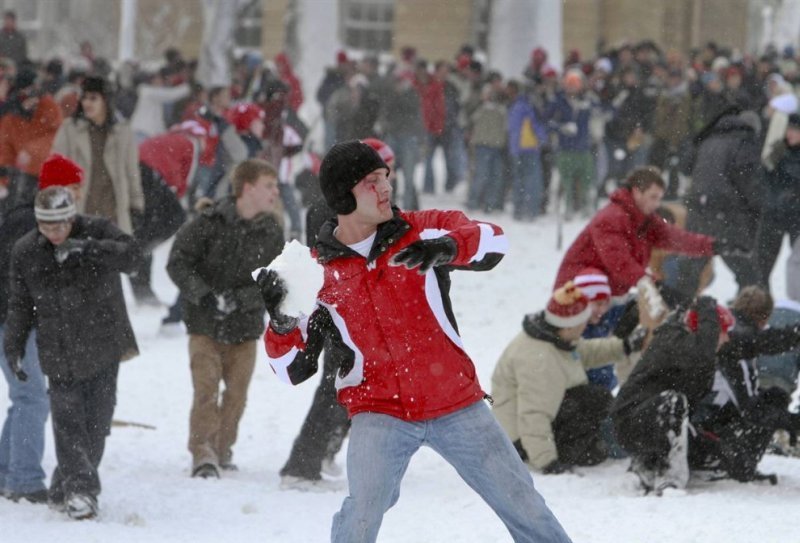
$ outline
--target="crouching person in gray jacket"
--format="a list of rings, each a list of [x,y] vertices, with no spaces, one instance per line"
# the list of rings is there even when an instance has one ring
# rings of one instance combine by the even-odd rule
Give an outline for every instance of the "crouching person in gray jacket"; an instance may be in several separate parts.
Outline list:
[[[133,239],[104,218],[78,215],[71,193],[63,187],[54,186],[37,193],[34,206],[37,227],[18,240],[11,253],[9,309],[4,340],[4,352],[13,372],[20,381],[28,378],[20,365],[27,339],[32,329],[37,327],[37,343],[42,370],[48,379],[57,459],[58,463],[52,478],[49,494],[51,504],[75,519],[93,518],[98,514],[97,497],[101,490],[98,469],[109,433],[116,400],[116,386],[119,363],[138,354],[135,338],[128,318],[121,286],[120,273],[129,271],[135,266],[138,256]]]

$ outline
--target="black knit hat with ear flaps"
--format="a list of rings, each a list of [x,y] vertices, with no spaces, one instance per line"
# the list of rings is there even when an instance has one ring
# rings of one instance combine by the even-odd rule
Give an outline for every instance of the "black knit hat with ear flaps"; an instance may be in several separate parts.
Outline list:
[[[352,213],[356,208],[356,201],[351,191],[358,182],[374,170],[384,168],[388,172],[389,168],[373,148],[360,140],[352,140],[338,143],[331,147],[322,161],[320,168],[320,183],[321,189],[327,203],[337,214],[344,215]]]

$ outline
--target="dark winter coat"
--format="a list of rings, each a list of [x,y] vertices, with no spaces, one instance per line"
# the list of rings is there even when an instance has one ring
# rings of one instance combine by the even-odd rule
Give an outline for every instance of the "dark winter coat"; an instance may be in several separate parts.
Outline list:
[[[696,256],[709,256],[713,254],[712,244],[713,238],[684,231],[667,223],[655,214],[646,217],[636,206],[630,190],[621,187],[611,195],[609,204],[596,215],[578,236],[566,252],[558,272],[554,287],[558,287],[577,276],[586,267],[598,268],[608,275],[612,296],[624,296],[645,274],[645,269],[649,264],[652,248],[659,248]]]
[[[90,240],[82,253],[70,256],[63,264],[57,264],[54,255],[54,246],[36,230],[30,231],[15,244],[11,254],[10,293],[9,310],[5,328],[4,349],[8,359],[21,356],[30,331],[35,326],[37,330],[37,343],[42,370],[52,381],[71,382],[89,379],[110,366],[139,353],[128,317],[121,286],[120,272],[128,272],[136,266],[138,256],[133,239],[104,218],[77,215],[69,239]]]
[[[386,135],[399,137],[418,136],[422,135],[423,131],[422,116],[420,102],[420,96],[412,86],[402,89],[396,86],[387,94],[386,99],[381,105],[382,109],[383,128]]]
[[[765,391],[759,389],[757,362],[757,356],[782,353],[797,347],[800,342],[800,331],[796,331],[792,328],[770,328],[763,330],[758,330],[755,324],[747,321],[742,315],[736,314],[736,327],[730,333],[730,340],[720,348],[717,354],[717,370],[712,391],[705,397],[691,421],[696,425],[708,429],[718,428],[740,418],[744,418],[758,425],[774,419],[781,412],[785,412],[788,404],[788,394],[785,394],[787,402],[783,405],[771,405],[763,400]]]
[[[690,409],[697,406],[702,398],[711,390],[715,369],[715,355],[720,329],[714,301],[706,298],[698,302],[698,330],[692,333],[684,324],[684,313],[676,311],[655,331],[651,342],[634,368],[628,380],[622,385],[612,407],[612,418],[618,430],[623,429],[625,420],[629,413],[642,403],[668,390],[679,392],[687,397]]]
[[[272,215],[263,214],[251,220],[241,219],[236,212],[235,199],[229,196],[203,210],[195,219],[183,225],[176,235],[167,266],[168,273],[180,290],[184,301],[185,321],[189,333],[208,336],[221,343],[234,344],[257,339],[264,330],[264,304],[259,290],[251,275],[252,270],[268,265],[281,251],[284,243],[282,230]],[[238,308],[223,318],[215,318],[214,312],[200,305],[201,299],[209,293],[220,295],[230,293]]]
[[[29,231],[36,227],[32,202],[14,208],[5,213],[0,224],[0,325],[5,321],[8,307],[9,289],[10,256],[14,244]]]
[[[776,145],[772,155],[772,159],[776,165],[774,169],[766,174],[766,195],[764,207],[764,212],[781,216],[788,220],[794,219],[796,221],[800,220],[800,146],[788,147],[783,141],[780,145]]]
[[[736,115],[722,116],[699,143],[692,178],[692,184],[687,199],[687,230],[718,237],[752,244],[763,204],[763,189],[759,178],[760,156],[760,144],[755,130]]]

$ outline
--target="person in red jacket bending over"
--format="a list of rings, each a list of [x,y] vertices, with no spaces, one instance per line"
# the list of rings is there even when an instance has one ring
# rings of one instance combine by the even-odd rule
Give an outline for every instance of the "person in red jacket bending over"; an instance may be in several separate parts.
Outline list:
[[[558,288],[573,278],[586,267],[598,268],[608,276],[612,297],[624,296],[635,285],[645,298],[651,317],[656,320],[663,316],[667,308],[661,294],[665,295],[670,306],[680,300],[676,292],[669,292],[669,297],[663,287],[658,288],[646,271],[653,247],[698,257],[740,251],[735,240],[723,240],[682,230],[668,223],[655,213],[665,192],[665,183],[658,169],[649,166],[633,170],[626,180],[625,185],[611,194],[610,203],[596,214],[567,250],[559,269],[554,287]]]
[[[320,184],[327,203],[338,214],[321,228],[313,254],[324,267],[324,283],[317,296],[317,307],[309,318],[298,319],[281,314],[280,305],[286,294],[285,284],[275,272],[263,271],[257,278],[271,321],[264,338],[270,364],[280,379],[295,385],[315,374],[323,343],[338,359],[337,396],[352,420],[347,461],[350,494],[334,517],[331,538],[334,543],[375,542],[385,512],[398,500],[401,481],[412,456],[424,444],[441,454],[496,512],[517,542],[562,542],[571,541],[534,487],[532,477],[483,399],[487,396],[478,381],[476,371],[460,339],[449,298],[450,270],[490,270],[501,260],[508,243],[499,226],[470,220],[462,212],[433,210],[405,212],[391,206],[391,186],[388,180],[389,168],[373,148],[356,139],[333,145],[321,163]]]

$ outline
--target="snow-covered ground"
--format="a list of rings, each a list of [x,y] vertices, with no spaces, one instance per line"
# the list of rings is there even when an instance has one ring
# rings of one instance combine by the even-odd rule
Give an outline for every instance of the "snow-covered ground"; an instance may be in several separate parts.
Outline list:
[[[192,391],[185,334],[167,338],[158,334],[163,310],[128,304],[142,355],[122,365],[115,420],[153,425],[155,429],[117,425],[110,436],[102,466],[101,516],[95,521],[73,522],[45,507],[0,501],[0,542],[186,542],[197,543],[214,541],[303,543],[328,541],[331,516],[337,511],[346,492],[318,494],[278,490],[279,473],[317,387],[317,377],[294,389],[280,382],[270,371],[261,347],[234,459],[241,470],[218,480],[197,480],[189,477],[188,420]],[[760,470],[779,474],[779,486],[725,482],[691,484],[688,490],[660,497],[640,497],[625,460],[610,460],[597,467],[581,469],[579,473],[554,476],[533,475],[538,488],[575,542],[615,543],[624,542],[740,542],[797,540],[797,508],[800,501],[800,460],[766,456]],[[515,223],[505,214],[480,218],[500,223],[510,239],[511,251],[495,270],[484,273],[453,273],[453,305],[467,349],[475,361],[482,384],[488,389],[494,364],[507,342],[518,332],[523,314],[540,309],[547,299],[562,253],[555,250],[555,222],[550,216],[531,224]],[[399,503],[386,514],[379,541],[389,543],[457,541],[506,542],[511,538],[492,512],[436,454],[424,448],[413,460],[405,478]],[[164,271],[168,247],[161,247],[155,257],[155,290],[162,300],[170,303],[177,292]],[[725,301],[735,294],[733,278],[721,262],[716,263],[717,278],[709,291]],[[422,200],[426,206],[457,207],[465,200],[462,185],[452,194]],[[773,276],[773,291],[779,296],[784,293],[785,247]],[[56,463],[49,426],[44,466],[49,473]],[[565,225],[566,246],[580,230],[583,220]],[[0,411],[7,407],[5,381],[0,384]]]

